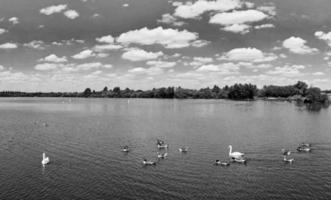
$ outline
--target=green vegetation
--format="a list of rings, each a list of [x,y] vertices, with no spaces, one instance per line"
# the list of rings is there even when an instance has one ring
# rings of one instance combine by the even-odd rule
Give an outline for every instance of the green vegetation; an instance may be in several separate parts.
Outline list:
[[[70,93],[66,92],[61,92],[53,93],[55,92],[45,93],[39,92],[31,93],[7,91],[0,92],[0,97],[82,97],[89,98],[87,97],[100,98],[157,98],[170,99],[174,98],[179,99],[221,99],[244,100],[252,100],[256,98],[261,98],[266,99],[271,98],[276,99],[301,101],[307,104],[315,103],[328,104],[329,102],[328,96],[326,92],[322,92],[319,88],[314,87],[310,87],[305,83],[299,80],[296,84],[285,86],[277,86],[273,85],[265,86],[262,89],[258,89],[256,85],[248,84],[235,84],[231,86],[225,86],[222,88],[216,85],[211,88],[202,88],[198,90],[194,89],[186,89],[179,87],[169,87],[155,88],[151,90],[134,90],[127,88],[123,90],[119,87],[115,87],[112,89],[108,89],[108,87],[104,87],[103,90],[97,91],[87,88],[82,92],[74,92]]]

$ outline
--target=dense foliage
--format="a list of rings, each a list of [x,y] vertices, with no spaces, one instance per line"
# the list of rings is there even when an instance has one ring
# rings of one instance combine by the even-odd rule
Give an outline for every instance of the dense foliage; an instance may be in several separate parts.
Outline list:
[[[127,88],[123,90],[119,87],[114,87],[113,89],[109,89],[106,87],[99,91],[91,90],[90,88],[86,88],[83,92],[51,92],[47,93],[37,92],[32,93],[9,91],[0,92],[0,97],[79,97],[110,98],[166,98],[170,99],[174,98],[181,99],[222,99],[245,100],[249,100],[258,97],[266,98],[270,97],[281,98],[297,98],[294,100],[301,100],[307,103],[328,103],[328,97],[326,93],[315,87],[310,87],[304,82],[299,81],[295,84],[286,86],[277,86],[273,85],[265,86],[259,90],[256,85],[248,84],[235,84],[231,86],[225,86],[222,88],[216,85],[211,88],[202,88],[198,90],[194,89],[186,89],[179,87],[169,87],[155,88],[151,90],[134,90]]]

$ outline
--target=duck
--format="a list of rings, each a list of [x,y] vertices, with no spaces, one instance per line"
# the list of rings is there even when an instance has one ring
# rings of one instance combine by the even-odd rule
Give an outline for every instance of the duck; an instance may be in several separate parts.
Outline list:
[[[48,156],[47,158],[45,153],[43,153],[42,156],[43,157],[41,162],[43,166],[47,164],[49,164],[50,160]]]
[[[178,149],[180,153],[181,152],[184,153],[188,152],[188,147],[182,147]]]
[[[303,146],[299,146],[297,149],[298,152],[310,152],[311,150],[311,148],[309,147]]]
[[[293,158],[289,159],[287,159],[287,156],[284,156],[283,161],[286,163],[292,164],[294,160]]]
[[[229,145],[229,150],[230,148],[229,153],[229,157],[235,159],[243,159],[244,153],[238,152],[232,152],[232,145]]]
[[[143,165],[156,165],[156,162],[152,161],[148,161],[147,159],[143,159],[143,163],[142,161]]]
[[[287,149],[283,149],[281,150],[284,156],[287,156],[291,154],[291,151]]]
[[[130,150],[128,146],[127,145],[123,147],[122,150],[123,152],[127,152],[127,154]]]
[[[215,165],[228,166],[230,165],[230,163],[226,161],[223,161],[223,162],[219,160],[216,160],[215,163]]]
[[[157,158],[164,159],[167,157],[167,152],[163,153],[159,153],[159,151],[157,156],[159,157]]]

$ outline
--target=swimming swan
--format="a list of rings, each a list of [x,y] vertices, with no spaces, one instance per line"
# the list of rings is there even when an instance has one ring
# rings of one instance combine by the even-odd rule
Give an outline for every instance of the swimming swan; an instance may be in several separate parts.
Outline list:
[[[143,165],[156,165],[156,162],[152,161],[147,161],[147,159],[143,159],[143,163],[142,161]]]
[[[244,155],[244,153],[238,152],[232,152],[232,145],[229,145],[229,150],[230,148],[229,153],[229,157],[236,159],[242,159],[242,158]]]
[[[49,163],[50,161],[49,157],[46,157],[45,153],[43,153],[42,156],[43,158],[41,162],[43,166],[44,165],[45,165]]]
[[[168,148],[168,146],[167,143],[166,145],[164,141],[157,139],[157,147],[160,149]]]
[[[299,146],[297,149],[298,152],[310,152],[311,150],[311,148],[309,147],[303,146]]]
[[[124,152],[129,152],[130,150],[128,146],[127,145],[123,147],[122,150]]]
[[[291,151],[287,149],[283,149],[281,150],[284,156],[287,156],[291,154]]]

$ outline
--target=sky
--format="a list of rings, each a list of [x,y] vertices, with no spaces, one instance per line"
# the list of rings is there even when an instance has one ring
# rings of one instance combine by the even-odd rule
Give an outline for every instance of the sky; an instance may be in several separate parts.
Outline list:
[[[289,85],[301,80],[311,85],[327,89],[331,89],[331,0],[325,0],[191,0],[72,0],[0,0],[0,90],[31,91],[82,91],[88,87],[101,91],[105,86],[138,89],[151,89],[155,87],[180,86],[186,88],[197,88],[230,85],[236,83],[251,83],[261,87],[265,85]]]

